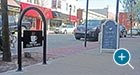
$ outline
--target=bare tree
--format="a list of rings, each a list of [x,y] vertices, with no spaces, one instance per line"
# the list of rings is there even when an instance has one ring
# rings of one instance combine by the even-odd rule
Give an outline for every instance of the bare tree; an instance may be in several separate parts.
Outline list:
[[[8,4],[7,6],[7,0],[1,0],[1,4],[2,14],[2,39],[3,43],[2,41],[3,55],[3,61],[5,61],[10,62],[11,60],[11,53],[10,49],[9,36],[9,31],[8,18],[8,6],[7,8]]]

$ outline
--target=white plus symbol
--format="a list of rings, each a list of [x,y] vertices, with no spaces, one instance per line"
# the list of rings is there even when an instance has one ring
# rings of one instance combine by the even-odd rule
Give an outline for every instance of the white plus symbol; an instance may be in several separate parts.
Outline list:
[[[117,57],[121,59],[122,62],[124,58],[125,58],[127,57],[122,55],[124,54],[122,52],[120,56]]]

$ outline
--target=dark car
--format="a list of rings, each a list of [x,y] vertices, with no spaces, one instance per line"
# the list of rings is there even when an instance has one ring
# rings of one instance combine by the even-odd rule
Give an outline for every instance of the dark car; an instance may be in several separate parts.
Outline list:
[[[18,27],[16,20],[14,16],[8,15],[8,19],[9,27],[9,31],[13,32],[16,31],[17,31]],[[23,30],[28,29],[30,29],[32,26],[30,21],[23,21],[21,26]],[[2,28],[2,16],[0,14],[0,32]]]
[[[18,26],[16,22],[15,17],[11,15],[8,15],[8,21],[9,27],[9,31],[12,33],[18,30]],[[21,26],[22,28],[22,30],[29,29],[30,29],[32,25],[31,26],[31,22],[27,21],[23,21]],[[1,51],[2,41],[2,16],[0,14],[0,49]]]
[[[101,20],[87,20],[87,38],[93,40],[98,40],[98,36],[100,31],[100,27],[102,22]],[[85,31],[86,27],[85,29],[86,22],[85,22],[81,25],[77,26],[74,33],[75,39],[80,40],[80,39],[85,37]]]
[[[121,38],[128,36],[127,35],[127,30],[125,26],[123,25],[119,25],[120,37]]]

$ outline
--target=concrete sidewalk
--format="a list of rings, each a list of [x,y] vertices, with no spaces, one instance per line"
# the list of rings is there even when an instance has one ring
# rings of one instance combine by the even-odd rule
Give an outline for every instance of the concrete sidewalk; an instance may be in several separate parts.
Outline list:
[[[0,73],[0,75],[139,75],[140,73],[140,60],[137,60],[140,58],[132,58],[131,62],[130,62],[135,68],[133,71],[130,66],[126,65],[127,66],[122,66],[122,67],[115,64],[112,57],[113,53],[108,52],[104,52],[101,54],[99,53],[99,49],[95,49],[93,50],[88,50],[78,54],[65,57],[61,58],[51,61],[49,61],[47,65],[42,65],[42,63],[37,64],[32,66],[25,67],[22,72],[16,72],[16,70],[8,71],[10,72]]]

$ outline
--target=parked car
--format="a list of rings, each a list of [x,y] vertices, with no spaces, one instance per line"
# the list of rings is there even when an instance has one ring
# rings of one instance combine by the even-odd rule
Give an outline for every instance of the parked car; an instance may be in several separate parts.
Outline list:
[[[120,38],[128,36],[127,35],[127,30],[125,26],[123,25],[119,25],[120,37]]]
[[[87,38],[93,40],[98,40],[98,35],[100,31],[100,27],[102,22],[101,20],[88,20],[87,23]],[[80,40],[80,39],[85,37],[85,31],[86,27],[85,29],[86,22],[84,22],[84,23],[76,27],[74,34],[76,40]]]
[[[2,36],[0,36],[0,51],[4,51],[2,49]]]
[[[138,35],[138,30],[132,28],[132,36],[133,35]],[[131,29],[129,30],[128,30],[127,34],[130,35],[131,35]]]
[[[16,31],[17,31],[18,27],[17,23],[14,16],[8,15],[8,19],[9,27],[9,31],[13,32]],[[23,30],[28,29],[29,29],[33,26],[32,25],[30,21],[23,21],[21,26]],[[2,16],[0,14],[0,31],[2,28]]]
[[[8,17],[9,29],[10,33],[8,34],[13,33],[18,30],[18,26],[14,16],[8,15]],[[22,30],[29,29],[30,29],[32,25],[31,26],[31,22],[27,21],[23,21],[21,26],[22,28]],[[2,47],[2,16],[0,14],[0,50],[2,50],[1,45]]]
[[[73,33],[74,31],[74,26],[72,25],[64,25],[60,26],[60,27],[55,29],[54,32],[54,33],[58,34],[59,33],[65,34],[69,33]]]
[[[139,36],[140,34],[140,28],[132,28],[132,30],[136,30],[138,33]]]

